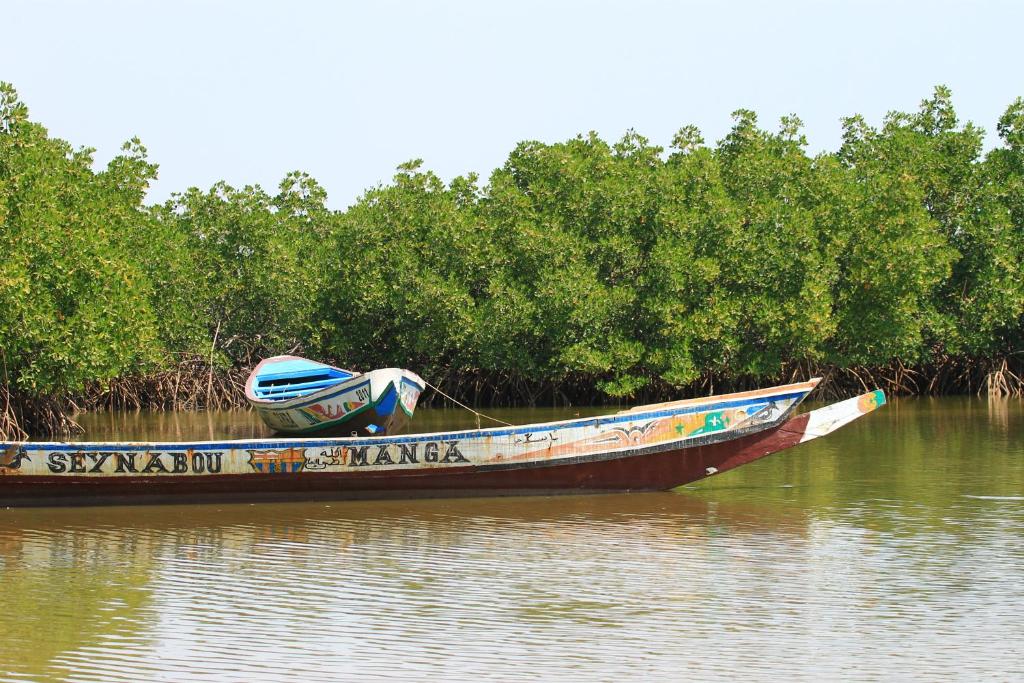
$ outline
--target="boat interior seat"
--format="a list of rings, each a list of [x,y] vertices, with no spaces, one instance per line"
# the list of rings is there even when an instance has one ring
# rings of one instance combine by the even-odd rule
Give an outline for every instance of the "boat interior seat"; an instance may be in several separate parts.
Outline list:
[[[268,400],[285,400],[313,393],[347,380],[359,374],[303,359],[290,359],[265,365],[257,376],[253,390],[257,398]]]

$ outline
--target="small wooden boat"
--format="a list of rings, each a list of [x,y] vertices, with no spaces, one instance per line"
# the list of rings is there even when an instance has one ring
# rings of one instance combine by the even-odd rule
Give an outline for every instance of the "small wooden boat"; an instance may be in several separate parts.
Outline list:
[[[423,379],[408,370],[386,368],[360,374],[296,356],[284,355],[262,360],[248,377],[245,390],[246,399],[268,426],[277,432],[293,435],[312,435],[381,436],[401,431],[413,415],[417,401],[425,386]]]
[[[797,415],[795,410],[819,380],[768,389],[646,406],[603,416],[511,427],[397,436],[299,439],[291,438],[183,443],[0,443],[0,505],[39,505],[120,502],[192,502],[204,500],[301,499],[521,494],[666,490],[723,472],[795,445],[825,435],[886,403],[880,390]]]

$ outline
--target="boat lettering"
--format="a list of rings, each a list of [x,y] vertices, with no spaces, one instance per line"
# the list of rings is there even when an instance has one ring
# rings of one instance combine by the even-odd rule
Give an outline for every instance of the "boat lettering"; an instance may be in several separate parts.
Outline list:
[[[371,461],[370,452],[371,446],[367,445],[346,448],[349,467],[355,467],[388,465],[419,464],[418,455],[418,443],[411,444],[398,444],[398,460],[396,464],[391,447],[395,444],[386,444],[378,445]],[[422,454],[423,462],[434,463],[468,463],[469,461],[459,448],[457,440],[448,442],[425,442]],[[321,457],[314,460],[318,465],[317,469],[324,469],[326,465],[320,467]],[[307,456],[307,463],[314,459]],[[442,445],[445,449],[442,456]]]
[[[91,472],[103,472],[103,466],[110,457],[112,453],[106,452],[94,453],[87,454],[87,457],[93,462],[89,470]]]
[[[369,446],[363,446],[355,448],[346,448],[349,456],[349,462],[351,467],[364,466],[368,465],[367,458],[367,453],[369,449]]]
[[[375,465],[394,464],[393,460],[391,457],[388,444],[385,444],[378,447],[378,452],[373,464]]]
[[[411,444],[400,444],[400,464],[418,464],[417,453],[418,444],[415,443]]]
[[[48,453],[46,463],[49,471],[56,474],[65,473],[87,473],[110,474],[132,473],[137,474],[185,474],[218,473],[222,470],[223,452],[195,453],[191,451],[173,452],[148,452],[144,453],[108,451],[88,452],[81,451],[72,453],[58,452]]]
[[[293,429],[299,427],[293,418],[287,411],[281,411],[261,410],[260,415],[268,425],[275,429]]]
[[[146,465],[143,469],[142,472],[147,474],[156,471],[167,473],[170,471],[164,466],[159,453],[154,454],[149,454],[149,459]]]
[[[438,444],[435,442],[426,443],[424,455],[424,460],[427,462],[438,462]]]
[[[457,442],[448,442],[448,447],[444,457],[441,462],[447,463],[458,462],[469,462],[467,460],[457,447]]]
[[[347,452],[347,448],[338,446],[324,449],[312,455],[305,455],[305,465],[304,469],[313,471],[326,469],[332,466],[342,466],[346,464]]]

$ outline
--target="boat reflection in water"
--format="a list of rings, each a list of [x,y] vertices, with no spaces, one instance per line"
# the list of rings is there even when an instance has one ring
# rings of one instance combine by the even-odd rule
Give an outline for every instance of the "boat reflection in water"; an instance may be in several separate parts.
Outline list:
[[[396,501],[208,506],[165,506],[7,510],[0,525],[0,560],[7,588],[0,618],[1,671],[58,679],[72,672],[81,680],[152,679],[167,670],[197,674],[231,660],[237,669],[238,646],[263,655],[252,662],[268,659],[283,670],[296,662],[281,645],[283,624],[304,642],[331,643],[321,653],[335,661],[366,638],[403,638],[404,629],[460,629],[466,605],[483,605],[489,591],[510,580],[527,582],[546,595],[543,608],[525,603],[514,608],[513,619],[548,621],[588,614],[625,629],[626,621],[606,611],[580,570],[614,548],[616,556],[631,548],[653,553],[677,550],[707,555],[710,541],[725,535],[805,536],[807,518],[802,512],[747,504],[718,504],[684,494]],[[619,568],[668,585],[678,579],[679,568],[658,561],[647,565],[637,557]],[[524,554],[510,565],[505,549],[518,545]],[[691,580],[673,590],[700,590]],[[563,586],[552,594],[552,579]],[[561,575],[572,564],[571,576]]]

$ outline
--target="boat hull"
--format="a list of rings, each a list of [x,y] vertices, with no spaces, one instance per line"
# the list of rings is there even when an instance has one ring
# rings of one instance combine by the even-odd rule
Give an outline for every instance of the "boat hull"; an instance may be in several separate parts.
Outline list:
[[[313,393],[284,401],[264,400],[257,397],[253,387],[262,363],[252,374],[246,388],[246,398],[265,424],[276,432],[294,436],[364,436],[396,434],[405,429],[413,415],[418,398],[426,386],[424,382],[416,373],[396,368],[380,369],[356,376]],[[293,356],[269,359],[275,361]]]
[[[8,445],[0,479],[0,505],[31,505],[297,499],[374,498],[644,491],[665,490],[712,476],[825,434],[884,403],[882,392],[872,393],[798,416],[793,413],[800,397],[769,400],[781,413],[760,412],[767,419],[701,433],[700,428],[676,432],[677,438],[662,438],[682,425],[706,424],[729,408],[687,406],[573,422],[519,428],[378,439],[345,439],[329,441],[239,442],[176,445],[174,451],[158,450],[164,445],[107,444],[107,451],[74,444]]]

